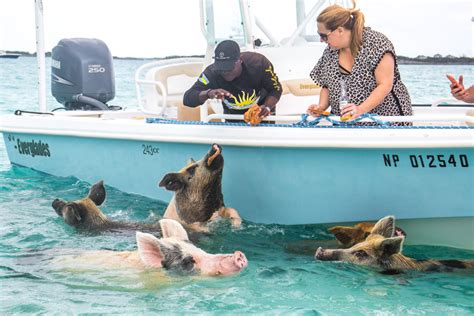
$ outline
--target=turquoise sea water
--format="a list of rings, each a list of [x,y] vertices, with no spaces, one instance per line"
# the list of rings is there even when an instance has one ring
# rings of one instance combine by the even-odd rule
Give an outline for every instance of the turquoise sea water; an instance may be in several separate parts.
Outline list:
[[[0,145],[0,314],[110,314],[201,313],[312,314],[382,315],[399,314],[474,314],[474,276],[466,271],[451,273],[430,273],[412,272],[396,275],[383,275],[367,269],[343,263],[317,262],[313,260],[313,252],[291,251],[289,246],[303,240],[326,239],[330,237],[323,226],[297,226],[262,225],[244,221],[243,228],[233,231],[225,225],[215,226],[216,234],[200,238],[197,244],[208,252],[231,252],[238,249],[244,252],[249,260],[249,267],[238,276],[226,278],[206,278],[159,275],[153,272],[123,271],[82,271],[60,270],[51,265],[50,260],[69,249],[95,250],[99,249],[128,250],[135,249],[134,235],[111,233],[95,235],[79,233],[64,224],[51,208],[51,203],[55,198],[74,199],[84,197],[90,185],[73,178],[61,178],[10,165],[2,139]],[[9,113],[17,109],[37,110],[36,59],[22,57],[17,60],[0,60],[0,113]],[[401,65],[402,78],[408,87],[414,103],[426,103],[449,96],[448,85],[444,73],[465,74],[467,83],[474,83],[474,70],[472,66],[409,66]],[[167,203],[124,193],[108,187],[108,197],[102,209],[109,217],[119,220],[156,221],[161,215]],[[144,61],[115,60],[117,98],[110,104],[131,105],[135,103],[133,76],[135,70]],[[404,252],[416,258],[449,258],[474,259],[474,251],[420,245],[405,247]],[[47,102],[50,109],[58,106],[50,95]]]

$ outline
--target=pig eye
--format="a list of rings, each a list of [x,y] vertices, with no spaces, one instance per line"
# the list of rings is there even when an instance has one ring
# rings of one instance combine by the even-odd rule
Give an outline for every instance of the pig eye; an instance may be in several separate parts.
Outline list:
[[[363,259],[368,257],[368,255],[366,251],[362,250],[359,250],[355,252],[354,255],[359,259]]]
[[[187,171],[190,175],[194,175],[195,171],[197,167],[197,165],[192,165],[194,166],[190,166],[187,170]]]
[[[192,272],[194,269],[195,261],[193,257],[191,256],[190,256],[183,258],[183,259],[181,263],[181,269],[185,272]]]

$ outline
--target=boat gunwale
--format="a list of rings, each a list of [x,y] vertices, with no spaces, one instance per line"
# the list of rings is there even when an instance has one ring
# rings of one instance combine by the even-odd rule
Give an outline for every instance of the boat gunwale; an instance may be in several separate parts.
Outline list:
[[[418,127],[406,128],[377,127],[367,128],[339,127],[323,126],[319,128],[297,128],[274,126],[266,126],[252,127],[243,125],[237,126],[227,126],[208,124],[188,124],[178,123],[179,128],[173,124],[144,123],[144,119],[137,120],[129,119],[110,119],[93,117],[40,116],[0,116],[0,132],[4,133],[34,134],[56,136],[107,139],[119,139],[136,141],[159,142],[169,142],[199,144],[218,143],[222,145],[257,147],[316,148],[451,148],[455,147],[474,148],[474,127],[455,128],[443,127],[437,128],[430,126],[423,128]],[[23,124],[16,124],[20,118]]]

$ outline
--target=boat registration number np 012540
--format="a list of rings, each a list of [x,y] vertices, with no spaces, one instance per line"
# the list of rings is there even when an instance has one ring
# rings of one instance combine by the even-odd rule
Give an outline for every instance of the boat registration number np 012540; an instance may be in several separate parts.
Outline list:
[[[383,161],[385,167],[398,167],[403,163],[405,166],[406,162],[413,168],[442,168],[457,167],[466,168],[470,167],[468,157],[466,154],[413,154],[409,155],[387,154],[383,154]]]

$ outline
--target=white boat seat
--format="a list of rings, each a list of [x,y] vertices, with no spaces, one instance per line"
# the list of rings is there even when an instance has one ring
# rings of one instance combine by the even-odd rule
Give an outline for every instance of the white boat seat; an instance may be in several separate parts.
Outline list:
[[[165,86],[167,93],[170,95],[176,91],[170,91],[169,84],[169,78],[176,76],[184,75],[193,78],[197,78],[201,74],[203,67],[203,63],[197,62],[191,62],[193,63],[178,64],[174,64],[168,65],[158,68],[155,72],[154,77],[155,81],[159,81]],[[157,93],[161,94],[159,89],[157,87]]]
[[[474,109],[470,109],[466,112],[466,116],[470,116],[474,117]],[[474,123],[469,121],[466,121],[466,124],[469,126],[474,126]]]
[[[283,91],[281,99],[277,105],[276,112],[277,115],[292,115],[305,113],[309,105],[312,104],[318,103],[321,88],[317,85],[309,78],[303,79],[294,79],[281,81]]]
[[[302,96],[319,95],[321,90],[320,86],[316,84],[309,78],[301,79],[286,80],[281,82],[283,90],[283,94],[292,94],[296,96]]]

